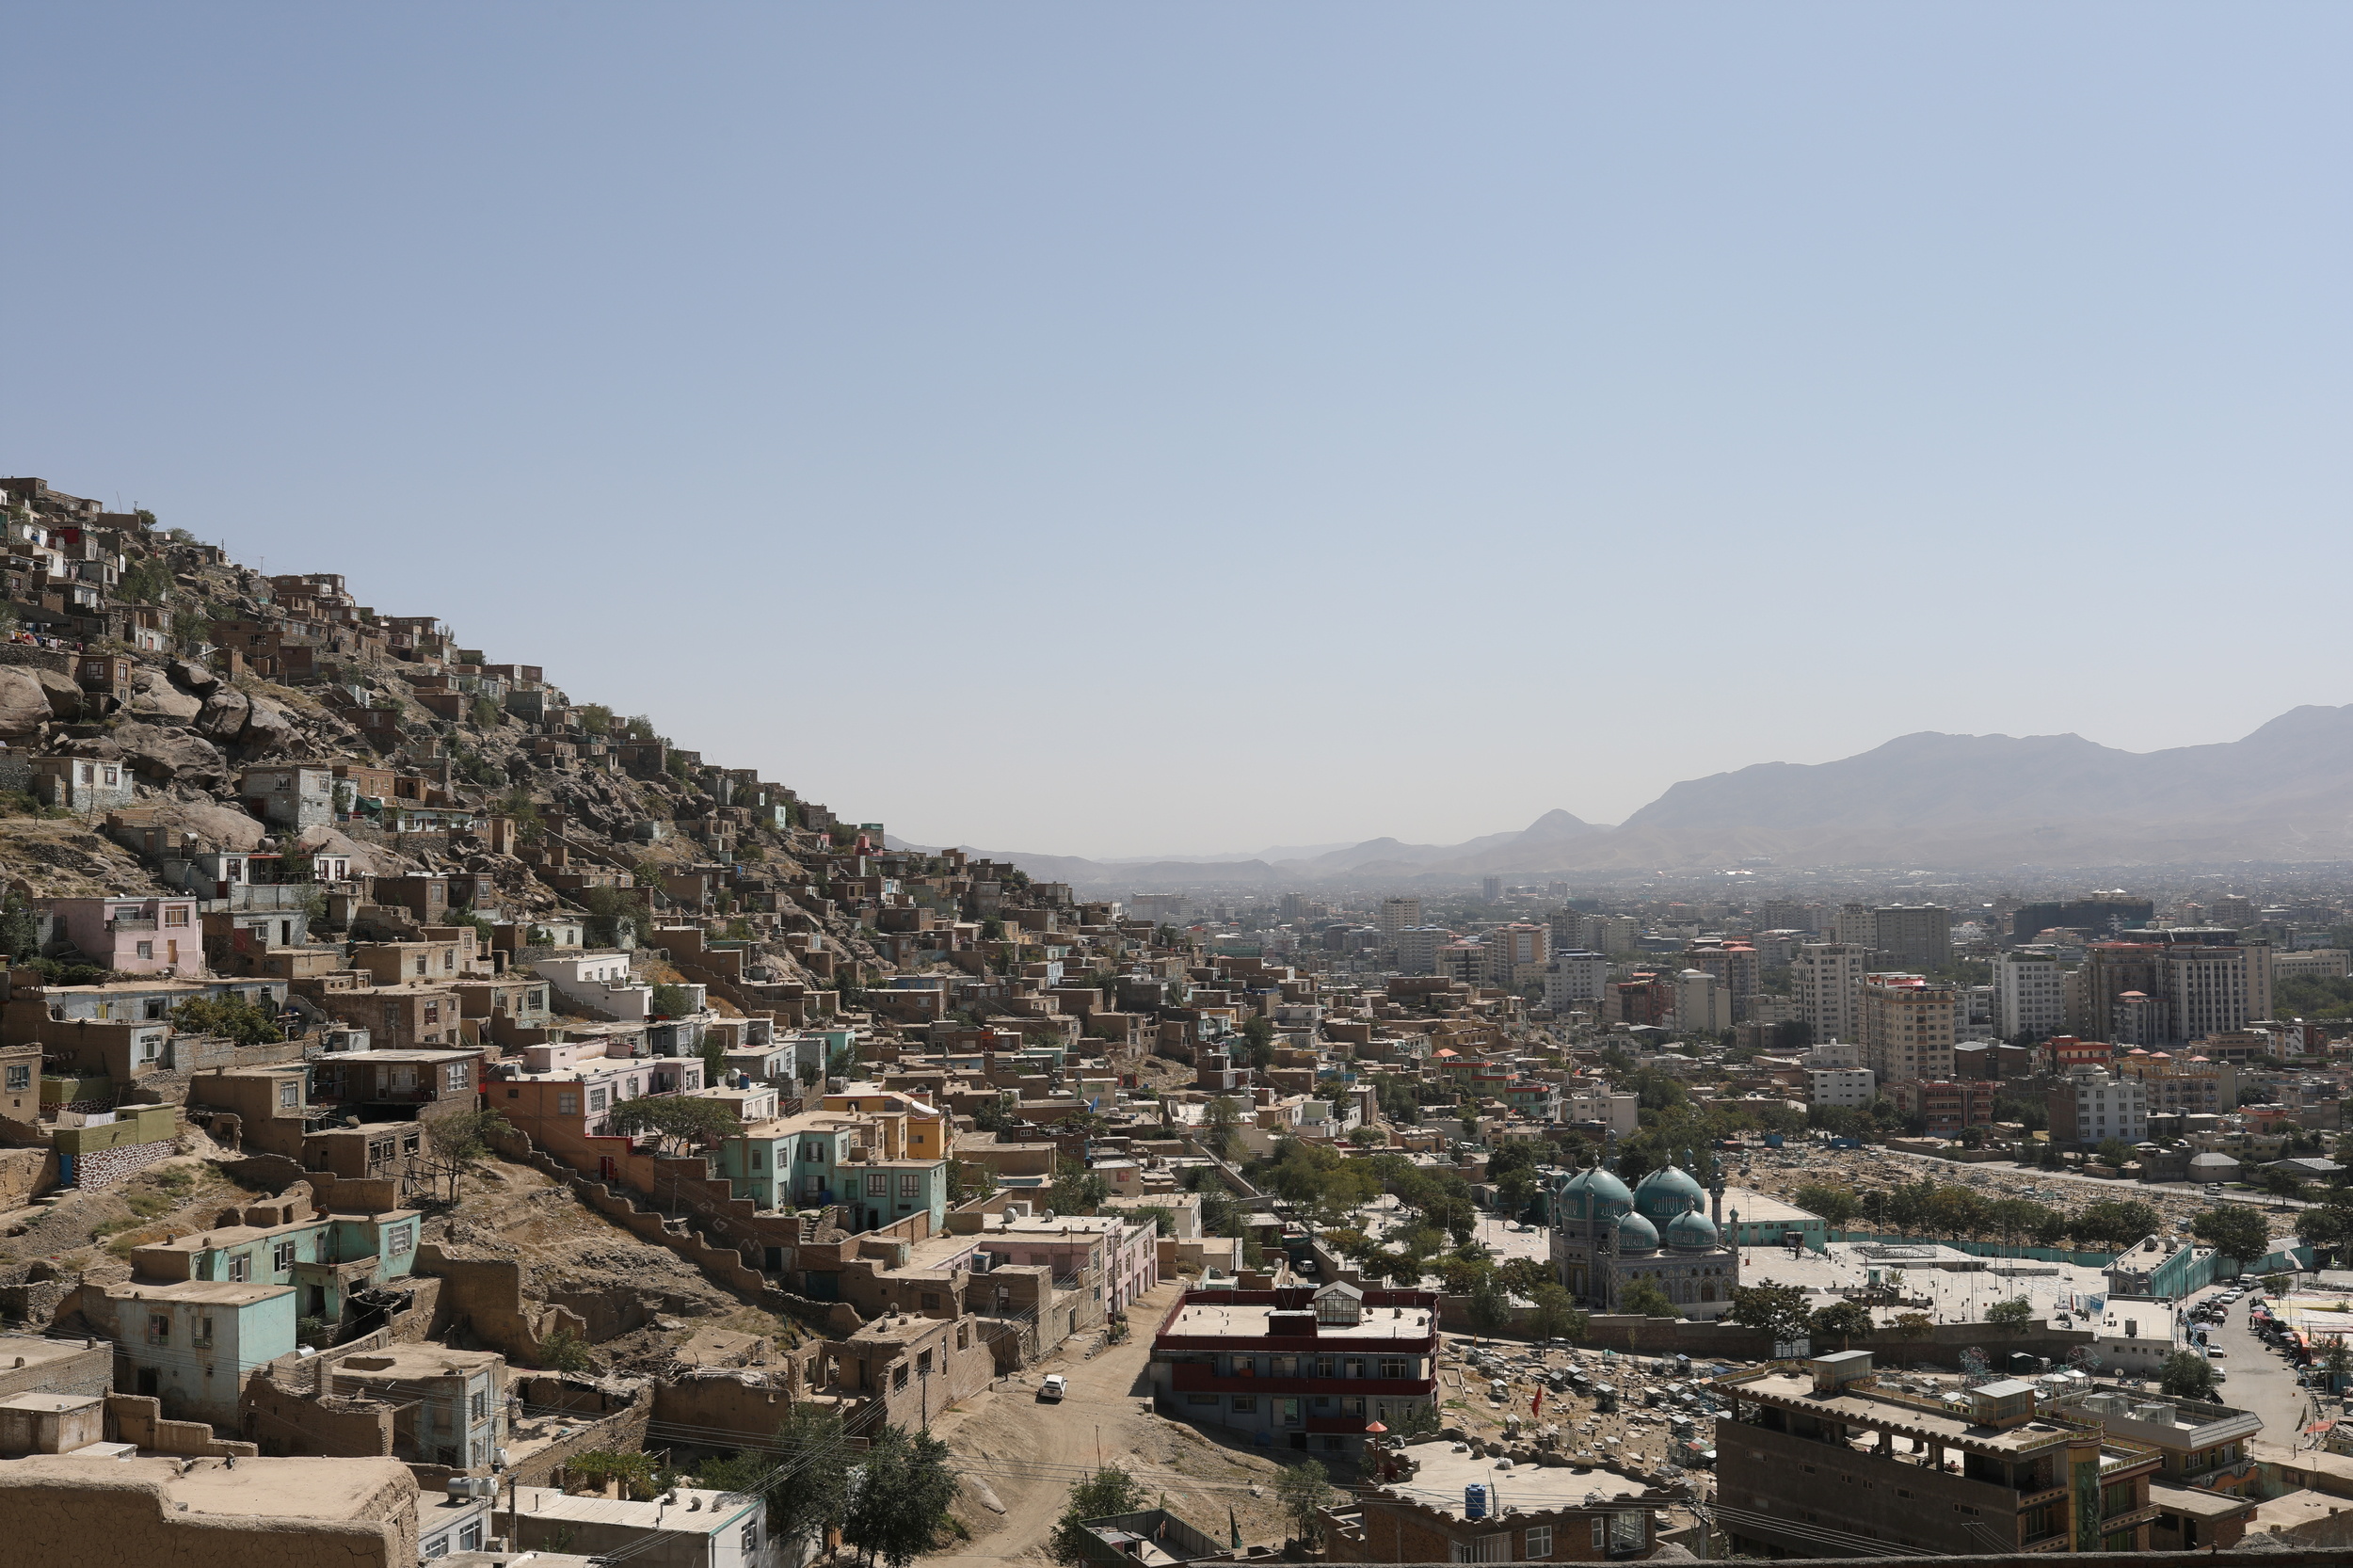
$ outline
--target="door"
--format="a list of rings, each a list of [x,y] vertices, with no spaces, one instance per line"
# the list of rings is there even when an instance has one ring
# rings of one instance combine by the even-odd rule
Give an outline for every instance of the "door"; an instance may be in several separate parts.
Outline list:
[[[614,1158],[610,1156],[600,1157],[599,1167],[600,1178],[609,1182],[616,1176],[616,1163]]]

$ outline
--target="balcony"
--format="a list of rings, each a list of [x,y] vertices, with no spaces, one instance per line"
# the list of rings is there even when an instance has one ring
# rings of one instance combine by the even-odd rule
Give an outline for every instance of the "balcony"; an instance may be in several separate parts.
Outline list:
[[[1177,1363],[1173,1367],[1172,1390],[1181,1393],[1262,1394],[1273,1396],[1329,1395],[1362,1396],[1377,1398],[1410,1398],[1433,1396],[1437,1386],[1436,1379],[1396,1379],[1329,1377],[1216,1376],[1210,1367],[1198,1363]]]

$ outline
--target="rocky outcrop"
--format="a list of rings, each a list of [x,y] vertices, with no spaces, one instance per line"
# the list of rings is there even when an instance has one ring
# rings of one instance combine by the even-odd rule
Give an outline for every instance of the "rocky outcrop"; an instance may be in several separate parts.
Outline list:
[[[228,782],[225,761],[218,748],[187,729],[146,723],[124,723],[112,731],[111,740],[141,777],[157,784],[182,783],[207,790],[221,788]]]
[[[20,666],[0,666],[0,739],[14,740],[36,733],[56,715],[40,671]]]
[[[195,720],[203,708],[202,698],[177,688],[161,671],[143,667],[137,673],[136,680],[137,691],[127,710],[132,715],[167,724],[188,724]]]

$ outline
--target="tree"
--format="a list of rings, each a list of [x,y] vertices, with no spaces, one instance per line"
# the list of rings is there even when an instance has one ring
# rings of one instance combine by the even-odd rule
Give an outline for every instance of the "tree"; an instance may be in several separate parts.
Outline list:
[[[1530,1334],[1541,1341],[1582,1339],[1590,1328],[1589,1315],[1576,1308],[1567,1290],[1557,1283],[1546,1283],[1536,1288],[1530,1294],[1532,1307],[1528,1325]]]
[[[1496,1268],[1497,1274],[1504,1288],[1511,1294],[1532,1299],[1555,1278],[1550,1264],[1534,1258],[1518,1257],[1507,1260]]]
[[[2256,1209],[2234,1205],[2219,1205],[2197,1213],[2190,1222],[2191,1234],[2235,1265],[2233,1272],[2270,1252],[2269,1225]]]
[[[197,997],[180,1004],[172,1013],[173,1027],[183,1033],[227,1036],[242,1046],[274,1043],[283,1040],[272,1010],[232,994],[216,998]]]
[[[1858,1302],[1843,1301],[1814,1310],[1806,1321],[1809,1334],[1821,1339],[1838,1339],[1842,1350],[1851,1350],[1854,1336],[1869,1336],[1875,1330],[1876,1324],[1869,1307]]]
[[[431,1122],[433,1150],[459,1165],[472,1165],[489,1152],[493,1136],[510,1131],[512,1127],[499,1112],[479,1110],[460,1112]]]
[[[1287,1468],[1276,1481],[1276,1492],[1284,1512],[1290,1522],[1294,1538],[1303,1545],[1312,1548],[1321,1543],[1321,1529],[1319,1511],[1329,1498],[1332,1491],[1326,1472],[1321,1464],[1309,1458]]]
[[[1639,1277],[1620,1293],[1619,1310],[1623,1313],[1657,1318],[1675,1318],[1680,1316],[1679,1310],[1669,1299],[1663,1289],[1650,1277]]]
[[[1510,1326],[1512,1316],[1509,1297],[1492,1271],[1481,1271],[1471,1287],[1467,1303],[1468,1317],[1476,1336],[1492,1336]]]
[[[659,1096],[629,1100],[613,1111],[608,1121],[615,1134],[632,1136],[648,1131],[658,1134],[664,1145],[680,1152],[726,1136],[740,1126],[731,1112],[718,1101],[689,1096]]]
[[[771,1448],[740,1452],[726,1460],[707,1462],[699,1474],[704,1485],[762,1498],[771,1540],[783,1544],[790,1557],[797,1546],[842,1521],[850,1460],[838,1416],[820,1405],[795,1404],[777,1429]]]
[[[692,995],[684,986],[670,983],[663,983],[652,986],[650,1004],[652,1012],[660,1016],[674,1017],[681,1016],[694,1010]]]
[[[584,1340],[568,1327],[558,1326],[537,1347],[537,1360],[540,1368],[563,1372],[584,1373],[592,1369],[593,1362]]]
[[[1239,1141],[1239,1128],[1241,1118],[1241,1103],[1231,1096],[1221,1096],[1209,1102],[1205,1110],[1203,1142],[1211,1153],[1222,1159],[1230,1159]]]
[[[1808,1183],[1798,1188],[1791,1195],[1791,1202],[1797,1207],[1820,1216],[1832,1230],[1844,1230],[1860,1212],[1860,1206],[1851,1189],[1817,1183]]]
[[[2305,1184],[2301,1178],[2282,1164],[2275,1163],[2265,1170],[2264,1177],[2265,1190],[2274,1197],[2286,1201],[2299,1200],[2303,1195]]]
[[[2029,1299],[2018,1297],[1993,1304],[1985,1310],[1984,1320],[1988,1325],[1999,1327],[2012,1335],[2024,1334],[2032,1318],[2033,1309]]]
[[[2215,1388],[2214,1368],[2209,1361],[2193,1351],[2185,1350],[2174,1352],[2162,1365],[2160,1378],[2161,1390],[2168,1398],[2206,1400],[2212,1398]]]
[[[946,1520],[959,1485],[946,1443],[927,1433],[887,1425],[872,1438],[851,1486],[841,1528],[844,1542],[859,1549],[864,1561],[901,1568],[932,1548],[935,1537]]]
[[[12,963],[22,965],[39,956],[39,924],[34,912],[19,894],[11,889],[0,905],[0,947],[5,947]]]
[[[1737,1324],[1765,1332],[1776,1343],[1789,1342],[1806,1335],[1813,1316],[1806,1291],[1795,1286],[1762,1285],[1752,1287],[1736,1287],[1732,1295],[1733,1305],[1728,1315]]]
[[[1244,1020],[1241,1032],[1243,1043],[1242,1057],[1253,1066],[1262,1071],[1273,1064],[1275,1031],[1272,1021],[1263,1016],[1254,1016]]]
[[[1927,1336],[1934,1326],[1932,1319],[1926,1313],[1914,1311],[1897,1315],[1892,1325],[1894,1331],[1901,1337],[1907,1340],[1915,1341]]]
[[[1105,1178],[1075,1160],[1064,1160],[1057,1163],[1056,1173],[1048,1191],[1049,1201],[1057,1214],[1073,1215],[1091,1214],[1109,1193],[1109,1184]]]
[[[2133,1158],[2132,1148],[2119,1138],[2112,1136],[2101,1141],[2097,1146],[2096,1153],[2103,1163],[2121,1171]]]
[[[2087,1250],[2122,1251],[2159,1229],[2163,1221],[2155,1208],[2149,1204],[2127,1200],[2100,1200],[2089,1205],[2073,1216],[2070,1225],[2071,1236]]]
[[[1129,1474],[1115,1464],[1096,1470],[1074,1486],[1048,1544],[1055,1559],[1068,1564],[1081,1561],[1090,1537],[1084,1527],[1088,1521],[1138,1512],[1144,1506],[1144,1493]]]

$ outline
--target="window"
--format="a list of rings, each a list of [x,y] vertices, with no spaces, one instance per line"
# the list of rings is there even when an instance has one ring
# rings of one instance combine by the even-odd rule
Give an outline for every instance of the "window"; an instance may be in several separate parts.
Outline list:
[[[1187,1403],[1192,1406],[1200,1407],[1215,1407],[1219,1402],[1219,1396],[1212,1394],[1189,1394],[1187,1398]]]
[[[445,1082],[448,1089],[463,1091],[471,1086],[471,1064],[463,1062],[448,1064],[446,1071]]]
[[[150,941],[141,941],[136,944],[136,956],[143,959],[152,959],[153,955],[153,943]]]
[[[480,1549],[483,1538],[483,1527],[479,1522],[464,1526],[457,1534],[457,1546],[460,1551],[472,1551]],[[746,1553],[752,1549],[749,1544],[750,1537],[756,1533],[756,1526],[746,1526]]]
[[[488,1391],[481,1389],[472,1391],[471,1399],[471,1418],[476,1421],[487,1419],[488,1413]]]
[[[1401,1380],[1410,1376],[1408,1360],[1401,1358],[1382,1358],[1378,1364],[1378,1375],[1385,1379]]]
[[[1366,1376],[1366,1359],[1359,1357],[1346,1358],[1343,1364],[1345,1377],[1361,1378]]]
[[[251,1253],[237,1253],[229,1259],[227,1278],[232,1282],[245,1282],[250,1280],[252,1260]]]
[[[280,1108],[290,1109],[298,1107],[300,1099],[300,1085],[298,1081],[289,1079],[281,1081],[280,1085],[279,1103]]]
[[[1607,1549],[1607,1537],[1608,1526],[1606,1517],[1596,1516],[1591,1522],[1591,1547],[1595,1551],[1603,1551]]]
[[[750,1559],[757,1553],[759,1544],[759,1528],[756,1521],[745,1525],[743,1529],[740,1544],[742,1553],[746,1559]]]
[[[415,1238],[415,1229],[412,1222],[404,1222],[388,1230],[386,1241],[388,1256],[397,1256],[406,1255],[412,1249]]]
[[[1549,1527],[1529,1528],[1525,1533],[1524,1557],[1530,1560],[1548,1558],[1552,1552],[1551,1530]]]
[[[926,1310],[937,1309],[940,1305],[940,1298],[937,1292],[927,1291],[920,1293],[920,1299],[921,1307]]]
[[[749,1163],[751,1168],[756,1170],[764,1168],[764,1149],[759,1145],[752,1145],[749,1152]]]
[[[1315,1376],[1328,1378],[1336,1375],[1337,1357],[1329,1355],[1319,1355],[1315,1361]]]
[[[893,1368],[893,1376],[892,1384],[895,1389],[904,1389],[907,1385],[909,1374],[906,1364],[903,1360]]]
[[[920,1178],[916,1174],[905,1173],[899,1176],[899,1192],[902,1197],[915,1197],[920,1193]]]
[[[292,1269],[296,1260],[296,1244],[291,1239],[275,1242],[272,1252],[272,1268],[275,1272],[284,1272]]]
[[[30,1087],[31,1069],[29,1064],[11,1064],[6,1070],[6,1087],[10,1090],[24,1090]]]
[[[931,1349],[927,1348],[920,1352],[918,1366],[919,1374],[928,1376],[932,1368],[933,1352]]]
[[[1450,1544],[1450,1560],[1457,1562],[1497,1562],[1510,1560],[1512,1538],[1510,1532],[1501,1532],[1466,1543],[1458,1541]]]
[[[1236,1395],[1231,1397],[1231,1408],[1234,1414],[1255,1414],[1257,1409],[1257,1395]]]
[[[164,924],[168,927],[184,927],[190,924],[190,906],[167,904],[164,908]]]
[[[201,1317],[195,1320],[192,1342],[195,1346],[209,1347],[214,1341],[214,1322],[211,1317]]]
[[[440,1002],[428,1000],[423,1005],[423,1021],[429,1024],[438,1023],[440,1019]]]
[[[608,1103],[608,1091],[601,1086],[589,1091],[587,1102],[589,1112],[594,1112],[604,1111]]]
[[[579,1109],[579,1096],[577,1092],[567,1091],[557,1094],[557,1110],[559,1114],[568,1115],[577,1113]]]
[[[429,1560],[442,1557],[448,1555],[450,1539],[447,1533],[428,1540],[422,1548],[422,1556]]]
[[[148,1343],[155,1345],[169,1344],[171,1320],[167,1314],[152,1314],[150,1320],[148,1334]]]

